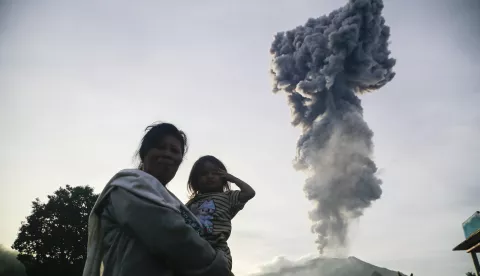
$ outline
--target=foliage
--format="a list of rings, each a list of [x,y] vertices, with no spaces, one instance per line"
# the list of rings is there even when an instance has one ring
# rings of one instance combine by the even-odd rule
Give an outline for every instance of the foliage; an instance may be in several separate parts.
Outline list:
[[[48,203],[42,203],[38,198],[33,202],[31,215],[27,217],[27,221],[22,223],[18,236],[14,243],[13,248],[20,252],[18,259],[25,265],[29,276],[50,275],[69,275],[74,276],[82,274],[84,263],[86,259],[86,250],[88,235],[88,217],[97,197],[90,186],[72,187],[68,185],[64,188],[60,188],[48,197]]]
[[[0,276],[26,276],[25,268],[23,264],[17,259],[17,252],[12,251],[1,245],[0,246]]]

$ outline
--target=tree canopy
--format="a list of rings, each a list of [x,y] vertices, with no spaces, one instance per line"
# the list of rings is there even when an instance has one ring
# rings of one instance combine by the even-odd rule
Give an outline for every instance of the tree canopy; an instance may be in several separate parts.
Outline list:
[[[23,262],[26,267],[29,276],[44,275],[81,275],[86,258],[86,254],[88,234],[88,217],[97,197],[92,188],[88,186],[82,186],[72,187],[68,185],[64,188],[59,188],[53,195],[49,195],[47,203],[43,203],[37,198],[32,204],[32,212],[22,224],[17,237],[12,247],[20,253],[18,259]]]

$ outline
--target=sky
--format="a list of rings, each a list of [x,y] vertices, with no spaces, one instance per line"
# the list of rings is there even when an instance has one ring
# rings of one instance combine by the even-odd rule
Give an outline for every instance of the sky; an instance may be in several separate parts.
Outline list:
[[[0,173],[3,182],[0,189],[0,244],[12,245],[22,220],[31,212],[31,202],[37,197],[43,200],[62,185],[91,185],[98,193],[117,170],[135,166],[133,156],[146,126],[155,121],[171,121],[188,134],[190,146],[186,159],[169,188],[184,201],[187,197],[186,181],[193,162],[201,155],[212,154],[224,161],[231,173],[251,184],[258,194],[233,221],[233,232],[229,241],[234,260],[235,275],[247,275],[280,256],[293,260],[317,254],[308,214],[311,206],[303,194],[304,175],[291,167],[300,130],[291,126],[290,109],[284,96],[272,94],[269,50],[274,34],[304,24],[309,17],[318,17],[343,5],[346,1],[334,0],[218,1],[186,1],[174,2],[145,0],[133,2],[124,0],[92,1],[14,0],[8,11],[0,17]],[[397,59],[395,78],[380,90],[362,97],[365,120],[374,132],[375,158],[383,184],[383,194],[352,227],[350,233],[350,255],[375,265],[416,275],[461,275],[474,269],[469,256],[462,252],[452,252],[452,248],[464,239],[461,223],[478,209],[480,141],[480,112],[478,108],[480,79],[480,3],[475,0],[385,0],[384,16],[391,27],[391,56]]]

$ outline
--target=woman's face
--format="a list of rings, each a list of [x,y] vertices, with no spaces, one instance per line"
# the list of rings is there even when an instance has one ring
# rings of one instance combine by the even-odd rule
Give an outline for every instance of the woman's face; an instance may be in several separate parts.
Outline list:
[[[169,135],[167,136],[158,143],[157,147],[150,149],[147,153],[143,161],[144,167],[144,171],[150,174],[158,179],[163,185],[167,185],[171,181],[175,175],[183,159],[183,155],[181,143],[178,139],[174,137]]]

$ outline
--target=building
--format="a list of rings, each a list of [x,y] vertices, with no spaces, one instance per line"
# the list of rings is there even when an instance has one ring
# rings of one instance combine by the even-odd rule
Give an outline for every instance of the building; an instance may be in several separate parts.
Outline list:
[[[452,250],[457,251],[465,251],[471,255],[477,275],[480,276],[480,265],[476,254],[480,252],[480,211],[477,211],[462,224],[463,229],[465,237],[465,240],[458,245]]]

